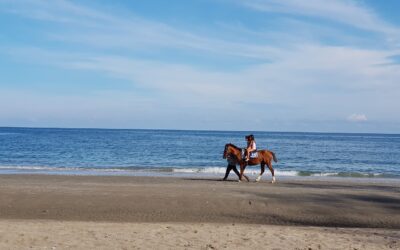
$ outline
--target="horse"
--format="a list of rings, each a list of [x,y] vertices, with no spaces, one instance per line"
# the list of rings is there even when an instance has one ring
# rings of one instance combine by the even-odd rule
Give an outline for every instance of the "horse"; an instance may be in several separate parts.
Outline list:
[[[243,159],[242,154],[242,149],[234,145],[234,144],[229,143],[225,145],[225,146],[223,158],[225,159],[228,155],[231,155],[235,157],[240,166],[240,171],[239,182],[241,181],[244,173],[244,171],[247,165],[251,166],[260,164],[261,168],[261,171],[259,175],[256,179],[256,182],[259,182],[261,179],[261,177],[265,170],[265,165],[267,165],[272,175],[272,183],[275,183],[276,179],[275,180],[274,170],[272,166],[272,160],[277,163],[277,159],[275,155],[272,151],[266,150],[258,150],[258,155],[254,158],[250,158],[247,162]]]

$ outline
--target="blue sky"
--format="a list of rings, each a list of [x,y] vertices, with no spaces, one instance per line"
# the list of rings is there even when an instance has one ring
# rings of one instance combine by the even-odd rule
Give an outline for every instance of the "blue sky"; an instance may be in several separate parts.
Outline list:
[[[400,1],[307,0],[277,0],[105,1],[70,1],[0,0],[0,126],[139,128],[238,130],[356,132],[400,133],[400,18],[396,12],[400,7]]]

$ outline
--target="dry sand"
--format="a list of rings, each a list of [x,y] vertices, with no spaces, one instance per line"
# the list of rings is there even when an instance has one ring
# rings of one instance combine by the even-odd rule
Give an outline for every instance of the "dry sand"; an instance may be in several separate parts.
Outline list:
[[[1,175],[0,180],[0,249],[170,249],[320,249],[400,249],[400,182],[374,183],[369,180],[361,182],[340,181],[294,180],[278,181],[275,185],[267,182],[253,183],[222,182],[212,179],[194,179],[151,177],[52,176],[39,175]]]

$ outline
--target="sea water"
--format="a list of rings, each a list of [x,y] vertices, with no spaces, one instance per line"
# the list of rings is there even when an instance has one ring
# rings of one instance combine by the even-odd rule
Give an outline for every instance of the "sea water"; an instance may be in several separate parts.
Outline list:
[[[219,131],[144,130],[128,129],[69,129],[47,128],[12,128],[2,127],[0,131],[0,174],[19,173],[68,174],[101,175],[175,175],[187,173],[198,175],[207,174],[222,176],[225,171],[226,161],[222,157],[225,143],[232,143],[243,148],[246,144],[244,136],[251,132]],[[258,148],[272,150],[276,155],[279,163],[273,163],[277,176],[328,176],[345,177],[400,178],[400,134],[362,134],[271,132],[252,132],[255,136]],[[259,166],[246,169],[246,173],[253,174],[259,173]]]

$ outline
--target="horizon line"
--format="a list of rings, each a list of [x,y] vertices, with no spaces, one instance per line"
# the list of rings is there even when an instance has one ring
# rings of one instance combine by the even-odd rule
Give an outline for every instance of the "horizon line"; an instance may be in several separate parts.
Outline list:
[[[53,127],[49,126],[49,127],[36,126],[31,127],[23,126],[0,126],[0,129],[8,128],[23,129],[63,129],[76,130],[80,129],[93,130],[146,130],[153,131],[157,130],[170,131],[189,131],[212,132],[240,132],[238,133],[244,132],[255,133],[259,132],[264,133],[297,133],[320,134],[345,134],[374,135],[372,134],[379,135],[400,135],[400,133],[395,133],[373,132],[332,132],[310,131],[279,131],[273,130],[269,131],[263,130],[224,130],[214,129],[216,130],[210,129],[179,129],[157,128],[117,128],[95,127]]]

